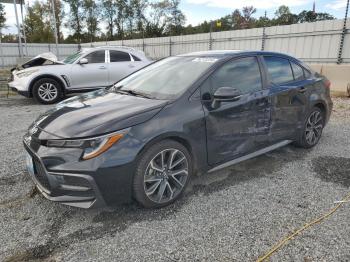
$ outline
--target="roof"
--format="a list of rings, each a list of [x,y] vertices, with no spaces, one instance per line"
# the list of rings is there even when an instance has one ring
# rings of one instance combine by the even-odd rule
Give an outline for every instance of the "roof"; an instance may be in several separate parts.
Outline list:
[[[190,56],[209,57],[222,57],[238,55],[250,54],[251,55],[273,55],[284,56],[289,58],[296,59],[286,54],[275,52],[264,51],[256,50],[257,51],[251,50],[211,50],[209,51],[204,51],[188,53],[180,55],[178,56]]]

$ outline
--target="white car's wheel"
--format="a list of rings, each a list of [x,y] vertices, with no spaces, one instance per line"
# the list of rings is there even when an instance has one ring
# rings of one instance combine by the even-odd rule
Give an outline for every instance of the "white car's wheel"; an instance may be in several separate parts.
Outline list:
[[[42,78],[35,82],[33,86],[33,91],[32,89],[34,99],[40,103],[43,104],[52,104],[57,102],[61,100],[63,96],[63,94],[61,86],[58,82],[53,79],[49,78]]]

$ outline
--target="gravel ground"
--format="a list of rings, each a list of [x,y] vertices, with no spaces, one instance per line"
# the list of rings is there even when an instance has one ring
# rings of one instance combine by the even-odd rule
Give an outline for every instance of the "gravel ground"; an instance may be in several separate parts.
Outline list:
[[[48,106],[36,105],[30,100],[19,97],[13,97],[9,99],[0,99],[0,152],[1,156],[0,169],[0,251],[0,261],[21,261],[34,260],[57,261],[175,261],[179,260],[202,261],[254,261],[282,238],[311,220],[321,215],[334,206],[334,201],[342,199],[350,190],[350,100],[336,98],[333,116],[319,144],[312,150],[299,149],[289,146],[212,174],[207,174],[194,178],[184,198],[169,207],[158,210],[145,210],[134,204],[118,207],[114,209],[86,210],[69,207],[48,201],[36,192],[24,168],[24,157],[21,139],[27,127],[39,113],[48,110]],[[295,238],[271,257],[271,261],[350,261],[350,203],[345,203],[336,213],[322,223],[314,226]]]

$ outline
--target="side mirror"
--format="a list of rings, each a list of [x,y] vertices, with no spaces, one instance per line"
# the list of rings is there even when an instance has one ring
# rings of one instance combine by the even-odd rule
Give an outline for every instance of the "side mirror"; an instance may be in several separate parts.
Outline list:
[[[221,102],[226,102],[235,101],[239,100],[241,96],[241,92],[237,89],[232,87],[221,87],[217,89],[214,94],[214,98],[212,102],[212,107],[215,108],[219,107]]]
[[[81,58],[83,59],[80,59],[78,63],[81,65],[86,64],[88,64],[88,60],[85,58]]]
[[[221,87],[217,89],[214,94],[214,100],[221,101],[234,101],[239,100],[241,96],[241,92],[237,89],[233,87]]]

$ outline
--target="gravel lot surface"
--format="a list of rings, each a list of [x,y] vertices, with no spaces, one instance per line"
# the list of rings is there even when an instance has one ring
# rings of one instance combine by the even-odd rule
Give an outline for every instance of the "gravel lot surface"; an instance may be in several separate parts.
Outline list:
[[[303,225],[334,207],[334,202],[341,199],[350,192],[350,99],[334,99],[335,107],[332,118],[319,144],[312,150],[299,149],[289,146],[212,174],[204,174],[193,179],[191,185],[183,199],[166,208],[158,210],[145,210],[134,204],[101,210],[86,210],[69,207],[48,201],[36,192],[25,170],[24,153],[21,140],[28,126],[38,115],[50,107],[35,104],[31,100],[19,97],[6,98],[0,99],[0,156],[0,261],[25,261],[42,259],[48,261],[182,261],[254,261],[268,250],[279,240]],[[322,223],[314,226],[295,238],[271,257],[271,261],[350,261],[350,203],[345,203],[336,213]]]

